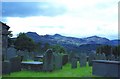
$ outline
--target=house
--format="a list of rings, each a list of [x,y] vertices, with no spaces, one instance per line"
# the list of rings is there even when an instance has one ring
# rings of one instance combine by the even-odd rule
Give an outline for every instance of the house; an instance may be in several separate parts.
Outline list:
[[[7,50],[8,42],[8,37],[9,31],[8,31],[10,27],[4,23],[0,21],[0,47],[1,47],[3,48],[0,48],[0,52],[1,50],[2,52],[1,51],[0,54],[2,57],[3,55],[6,60],[6,57]]]

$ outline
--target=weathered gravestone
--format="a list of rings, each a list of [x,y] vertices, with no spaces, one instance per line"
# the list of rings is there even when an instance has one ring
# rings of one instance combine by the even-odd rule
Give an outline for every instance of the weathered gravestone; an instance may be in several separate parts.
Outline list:
[[[58,53],[54,53],[54,69],[62,69],[62,55]]]
[[[109,60],[114,60],[112,61],[116,60],[115,56],[113,55],[108,55],[107,58]]]
[[[68,55],[67,54],[63,54],[62,57],[62,64],[65,65],[68,61]]]
[[[29,54],[29,52],[25,51],[19,51],[21,50],[17,51],[17,55],[19,56],[23,56],[23,60],[25,61],[30,59]]]
[[[77,57],[76,59],[75,57],[71,59],[71,65],[72,69],[78,68],[77,67]]]
[[[102,55],[97,53],[95,57],[95,60],[101,60],[102,59]]]
[[[10,59],[11,68],[11,72],[14,72],[21,71],[21,58],[19,57],[15,57]]]
[[[120,56],[118,56],[116,60],[119,61],[120,61]]]
[[[53,66],[54,63],[53,58],[53,53],[52,49],[48,49],[45,53],[43,57],[43,71],[53,71],[54,67]]]
[[[90,55],[89,53],[88,62],[89,66],[92,66],[92,60],[95,60],[95,55],[96,54],[92,53]]]
[[[2,74],[10,74],[11,70],[11,67],[10,62],[2,61]]]
[[[80,68],[81,67],[85,67],[87,63],[87,55],[85,53],[81,53],[79,57]]]
[[[106,60],[106,57],[104,53],[99,56],[101,56],[100,59],[102,60]]]
[[[70,63],[72,62],[72,58],[74,58],[78,59],[80,57],[77,57],[77,54],[73,52],[70,53],[68,58]]]
[[[16,51],[18,51],[13,47],[11,47],[7,49],[7,58],[8,60],[16,56],[17,55]]]

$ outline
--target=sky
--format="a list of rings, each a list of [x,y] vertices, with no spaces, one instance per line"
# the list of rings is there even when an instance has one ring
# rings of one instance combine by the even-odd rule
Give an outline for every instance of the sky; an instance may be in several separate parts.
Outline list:
[[[17,2],[14,2],[14,0],[11,2],[8,0],[4,1],[2,1],[2,22],[3,22],[10,26],[10,30],[14,32],[12,32],[14,36],[14,37],[21,32],[35,32],[39,34],[40,35],[44,35],[48,34],[52,35],[57,33],[65,36],[77,37],[80,38],[92,36],[96,35],[101,37],[105,37],[109,39],[118,39],[118,4],[119,0],[36,0],[32,0],[31,2],[26,0],[26,1],[21,0]]]

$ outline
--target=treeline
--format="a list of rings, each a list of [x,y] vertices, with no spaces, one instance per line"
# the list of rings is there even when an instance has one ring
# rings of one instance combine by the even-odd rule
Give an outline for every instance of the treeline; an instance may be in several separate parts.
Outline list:
[[[63,53],[67,53],[66,52],[65,48],[61,46],[56,44],[57,45],[51,45],[48,43],[44,43],[44,44],[41,42],[35,43],[37,42],[35,42],[24,33],[19,33],[16,39],[12,40],[9,38],[8,41],[8,46],[11,47],[9,46],[14,46],[15,49],[23,51],[34,52],[44,53],[47,49],[51,49],[55,52]]]
[[[116,46],[104,45],[102,46],[101,46],[96,49],[96,53],[98,53],[103,54],[103,52],[106,56],[110,55],[113,55],[117,57],[120,56],[120,45]]]

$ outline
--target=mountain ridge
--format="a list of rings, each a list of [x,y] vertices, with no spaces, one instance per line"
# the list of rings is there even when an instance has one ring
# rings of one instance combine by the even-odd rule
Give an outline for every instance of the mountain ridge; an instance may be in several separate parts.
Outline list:
[[[117,45],[117,42],[118,44],[120,40],[115,40],[117,39],[113,40],[109,40],[108,38],[96,36],[96,35],[84,38],[71,37],[63,36],[59,34],[50,35],[46,34],[47,35],[40,35],[35,32],[27,32],[26,35],[33,39],[35,42],[38,42],[44,40],[48,41],[46,40],[52,41],[56,41],[58,43],[64,42],[63,43],[75,44],[79,46],[79,45],[88,44],[104,44],[113,45]]]

